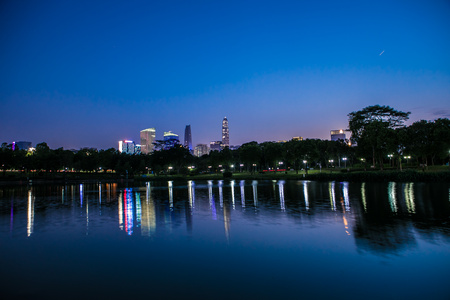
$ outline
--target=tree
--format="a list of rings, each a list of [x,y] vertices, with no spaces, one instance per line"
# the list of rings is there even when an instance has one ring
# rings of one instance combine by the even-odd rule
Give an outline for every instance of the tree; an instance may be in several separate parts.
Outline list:
[[[383,154],[392,147],[392,139],[395,134],[394,129],[403,127],[404,122],[409,119],[410,112],[406,112],[398,111],[388,106],[373,105],[375,106],[369,106],[359,111],[348,114],[349,120],[349,129],[352,134],[351,141],[362,148],[371,149],[373,162],[374,167],[378,158],[381,170],[383,167]]]

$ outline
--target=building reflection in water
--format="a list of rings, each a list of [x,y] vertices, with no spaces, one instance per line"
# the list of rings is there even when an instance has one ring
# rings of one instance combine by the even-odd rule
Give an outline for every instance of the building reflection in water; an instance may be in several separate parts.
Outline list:
[[[225,234],[227,241],[229,241],[230,235],[230,228],[231,218],[230,211],[228,205],[225,205],[223,208],[224,225],[225,233]]]
[[[282,211],[285,211],[285,205],[284,190],[284,186],[285,182],[284,180],[280,180],[278,183],[279,189],[280,205]]]
[[[304,198],[305,202],[306,210],[309,210],[309,204],[308,189],[308,185],[309,181],[303,181],[303,186]]]
[[[123,208],[123,194],[124,193],[120,192],[118,200],[118,208],[119,226],[120,230],[122,230],[124,229],[123,214],[124,213]]]
[[[397,205],[396,192],[396,183],[394,182],[389,182],[388,187],[388,197],[390,206],[393,213],[397,213],[398,209]]]
[[[134,206],[133,204],[132,193],[131,189],[125,189],[124,192],[124,206],[125,210],[124,219],[125,231],[129,234],[127,235],[132,235],[133,231],[133,226],[134,222],[133,211]]]
[[[258,181],[254,180],[252,182],[253,197],[255,209],[258,205],[258,193],[257,189]],[[242,194],[244,190],[243,188],[243,184],[241,188],[241,192]]]
[[[410,213],[415,213],[415,206],[414,191],[413,187],[414,183],[406,183],[404,189],[404,197],[409,214]]]
[[[336,211],[336,207],[335,190],[335,182],[333,181],[331,182],[329,182],[329,194],[331,206],[332,211]]]
[[[240,187],[241,203],[243,203],[245,206],[245,180],[241,180],[240,183]]]
[[[191,180],[189,180],[188,183],[188,188],[189,202],[189,206],[191,210],[195,207],[195,183]]]
[[[145,236],[149,236],[153,235],[156,229],[156,218],[155,205],[152,198],[151,193],[151,187],[150,182],[146,182],[146,194],[145,201],[141,202],[142,209],[141,224],[141,235]]]
[[[214,196],[212,191],[213,183],[210,179],[208,182],[208,186],[209,202],[213,220],[217,220],[216,209],[215,205]]]
[[[168,181],[169,200],[169,203],[170,211],[173,211],[173,205],[174,207],[173,198],[173,181]]]
[[[223,205],[223,180],[219,180],[218,182],[219,188],[219,196],[220,206],[222,209]]]
[[[135,193],[136,211],[136,227],[140,227],[141,222],[142,210],[140,195],[140,193],[138,192]]]
[[[34,197],[32,193],[32,189],[30,188],[28,191],[28,196],[27,215],[27,236],[29,237],[33,233],[34,227],[34,209],[35,201]]]

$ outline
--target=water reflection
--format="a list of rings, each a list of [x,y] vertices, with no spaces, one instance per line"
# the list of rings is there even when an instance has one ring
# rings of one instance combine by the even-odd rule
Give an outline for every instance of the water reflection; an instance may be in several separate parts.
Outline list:
[[[252,181],[252,185],[253,197],[255,209],[258,205],[258,191],[257,189],[258,181],[254,180]],[[242,191],[241,193],[243,196],[243,186],[241,187]]]
[[[334,212],[336,210],[336,206],[335,191],[335,183],[334,181],[329,183],[329,192],[330,198],[331,208]]]
[[[309,202],[308,189],[308,185],[309,181],[303,181],[303,188],[305,204],[306,210],[309,210]]]
[[[242,205],[245,205],[245,182],[246,181],[242,180],[240,182],[240,189],[241,201]]]
[[[13,196],[0,206],[8,217],[6,224],[9,232],[14,233],[21,219],[16,216],[23,213],[24,221],[21,226],[22,234],[26,226],[26,237],[35,236],[50,218],[44,218],[45,214],[35,218],[36,214],[48,210],[55,214],[70,209],[70,214],[63,217],[68,220],[77,219],[83,233],[89,234],[94,230],[98,230],[99,219],[108,218],[114,221],[114,226],[128,235],[157,236],[177,229],[180,224],[186,224],[187,233],[192,234],[199,230],[194,221],[204,215],[224,229],[226,239],[230,241],[233,237],[231,222],[272,222],[297,224],[298,220],[305,222],[324,224],[336,224],[355,239],[358,250],[380,252],[394,252],[417,245],[417,232],[423,235],[429,235],[426,230],[437,228],[432,237],[444,235],[447,240],[449,234],[447,222],[450,215],[449,184],[385,183],[312,182],[308,181],[290,182],[280,181],[253,181],[247,185],[243,179],[239,183],[240,202],[236,197],[236,180],[211,180],[206,183],[190,181],[176,185],[171,181],[166,183],[156,182],[146,182],[143,187],[120,188],[115,184],[86,184],[59,186],[52,188],[34,186],[26,190],[23,198]],[[249,204],[245,198],[245,193],[253,195],[254,210],[246,210]],[[303,212],[297,208],[304,206],[308,214],[308,218],[303,218]],[[55,202],[45,202],[47,195],[54,195]],[[298,185],[302,190],[299,196]],[[215,203],[218,196],[220,203]],[[20,199],[24,201],[20,207]]]
[[[282,211],[285,211],[285,205],[284,190],[284,186],[285,182],[284,180],[280,180],[278,183],[279,189],[280,207]]]
[[[145,201],[142,201],[141,206],[142,206],[141,227],[141,234],[144,236],[151,236],[155,233],[156,225],[156,218],[155,205],[152,198],[151,190],[151,186],[150,182],[146,182],[146,192]],[[120,209],[120,204],[119,207]]]
[[[29,189],[28,192],[28,197],[27,216],[27,236],[29,237],[33,233],[34,223],[34,198],[32,194],[32,189]]]
[[[410,213],[415,213],[414,191],[413,187],[414,183],[406,183],[405,185],[404,183],[404,188],[403,193],[404,191],[404,197],[409,214]]]
[[[388,186],[388,190],[389,200],[390,206],[393,213],[397,213],[398,207],[397,207],[396,188],[396,183],[394,182],[390,182]]]

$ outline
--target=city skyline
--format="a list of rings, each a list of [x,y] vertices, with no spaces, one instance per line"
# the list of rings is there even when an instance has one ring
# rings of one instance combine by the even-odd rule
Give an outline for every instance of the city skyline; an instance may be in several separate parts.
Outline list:
[[[21,2],[6,0],[0,6],[0,41],[3,46],[0,53],[0,141],[10,143],[17,141],[46,142],[52,148],[78,149],[84,147],[103,149],[116,148],[119,140],[139,140],[139,131],[153,126],[160,133],[168,130],[182,134],[186,124],[190,124],[193,131],[193,145],[220,141],[221,120],[225,115],[232,123],[231,145],[239,145],[246,142],[288,140],[294,137],[329,139],[330,130],[348,128],[348,114],[371,105],[387,105],[401,111],[411,112],[409,123],[423,119],[430,120],[450,117],[450,19],[450,3],[444,0],[424,1],[380,1],[375,3],[355,1],[325,1],[318,3],[302,1],[229,1],[225,4],[175,1],[170,3],[134,2],[67,2],[55,1]]]

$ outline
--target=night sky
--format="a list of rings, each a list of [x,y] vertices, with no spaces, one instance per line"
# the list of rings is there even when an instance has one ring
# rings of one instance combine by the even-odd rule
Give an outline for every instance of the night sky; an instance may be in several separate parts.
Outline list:
[[[183,138],[185,125],[191,124],[194,145],[221,139],[221,122],[225,115],[229,121],[231,146],[254,140],[258,142],[288,140],[295,136],[329,139],[329,130],[348,127],[348,113],[376,104],[388,105],[399,110],[411,112],[410,122],[422,119],[430,120],[450,116],[450,4],[449,0],[398,1],[117,1],[0,1],[0,142],[30,141],[34,144],[45,141],[52,148],[62,147],[67,148],[93,147],[104,149],[117,146],[117,141],[124,139],[139,141],[139,130],[155,126],[159,140],[164,131],[172,130]]]

